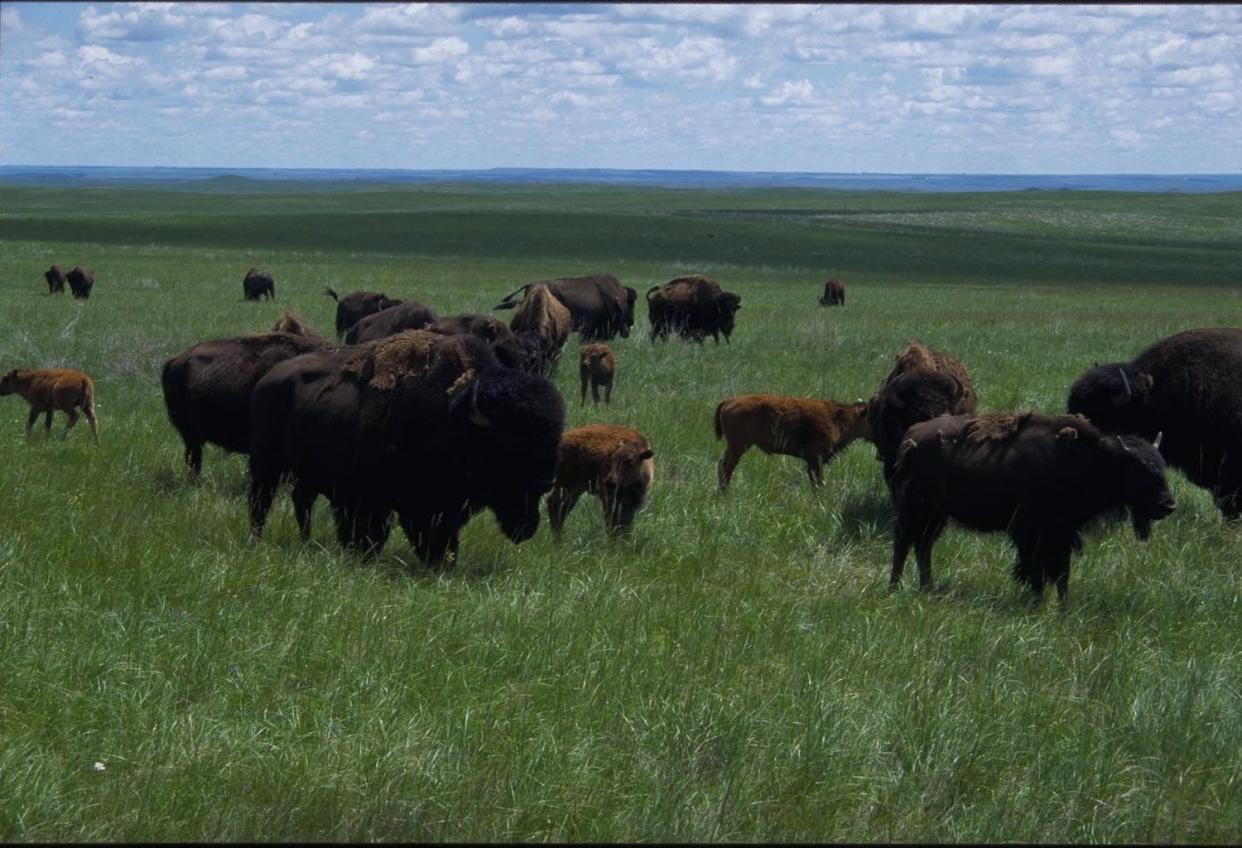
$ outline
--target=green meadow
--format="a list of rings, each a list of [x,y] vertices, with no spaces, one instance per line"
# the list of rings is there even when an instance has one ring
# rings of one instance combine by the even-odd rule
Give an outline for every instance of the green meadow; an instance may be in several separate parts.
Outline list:
[[[872,445],[855,442],[825,469],[826,486],[813,491],[798,459],[747,453],[726,496],[717,492],[712,410],[726,396],[759,391],[851,401],[871,395],[908,337],[951,351],[970,368],[984,410],[1063,411],[1069,384],[1093,363],[1128,359],[1152,341],[1185,328],[1242,324],[1242,196],[1047,192],[947,194],[440,185],[413,188],[222,181],[175,189],[0,187],[0,367],[82,367],[96,380],[100,446],[82,423],[67,439],[24,435],[25,402],[0,397],[0,841],[470,840],[593,841],[1237,842],[1242,829],[1242,527],[1224,523],[1207,493],[1170,471],[1178,508],[1140,544],[1124,521],[1095,526],[1073,564],[1069,603],[1032,603],[1011,580],[1008,538],[950,528],[934,549],[935,591],[920,594],[912,561],[899,592],[888,591],[892,512]],[[641,292],[634,334],[612,342],[619,368],[611,407],[578,404],[575,336],[556,379],[572,426],[601,421],[638,427],[654,445],[657,479],[628,540],[606,538],[598,501],[584,497],[555,545],[545,523],[530,541],[513,546],[483,512],[463,532],[460,562],[443,572],[419,568],[399,530],[373,561],[340,552],[321,498],[312,543],[302,544],[283,493],[260,542],[247,539],[245,458],[208,447],[201,485],[190,486],[158,384],[163,360],[200,340],[266,330],[289,308],[329,335],[335,309],[323,286],[417,299],[442,314],[485,312],[524,281],[607,271]],[[642,292],[683,273],[706,273],[743,298],[732,344],[651,343]],[[47,295],[42,273],[53,263],[93,268],[97,284],[89,301]],[[241,279],[251,265],[273,273],[278,300],[243,302]],[[815,301],[829,275],[846,282],[847,306],[823,309]]]

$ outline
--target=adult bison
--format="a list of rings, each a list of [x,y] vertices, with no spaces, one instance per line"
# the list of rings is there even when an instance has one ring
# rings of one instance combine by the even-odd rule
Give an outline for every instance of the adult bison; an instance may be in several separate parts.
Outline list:
[[[1070,388],[1067,411],[1084,415],[1105,431],[1137,434],[1149,439],[1163,431],[1161,452],[1169,464],[1181,470],[1193,483],[1209,490],[1225,518],[1242,516],[1242,330],[1231,328],[1209,328],[1184,331],[1160,340],[1143,350],[1134,360],[1097,366],[1084,373]]]
[[[402,299],[392,299],[381,293],[362,291],[357,291],[340,298],[331,287],[325,287],[324,293],[337,302],[335,325],[337,338],[343,338],[347,330],[364,317],[402,303]]]
[[[889,483],[897,509],[890,586],[898,586],[910,545],[915,547],[922,589],[931,587],[931,550],[949,518],[978,531],[1008,531],[1018,554],[1012,575],[1041,596],[1046,582],[1055,583],[1061,601],[1066,599],[1072,552],[1081,548],[1080,530],[1096,516],[1128,508],[1136,536],[1147,539],[1152,523],[1174,511],[1174,501],[1167,486],[1164,462],[1155,445],[1134,436],[1106,436],[1082,416],[1050,416],[1027,412],[971,416],[957,415],[937,418],[913,425],[904,436]]]
[[[825,282],[824,291],[819,300],[820,305],[845,305],[845,287],[838,279],[833,278]]]
[[[571,331],[577,331],[581,342],[612,339],[617,335],[628,337],[634,322],[633,305],[638,294],[632,289],[621,286],[616,277],[606,274],[596,274],[580,277],[549,279],[526,284],[504,298],[494,309],[510,309],[519,305],[531,287],[542,284],[569,310],[571,317]]]
[[[476,313],[466,313],[460,315],[441,317],[426,327],[429,331],[445,335],[472,335],[492,343],[513,337],[514,333],[504,322],[494,316]]]
[[[442,335],[423,330],[406,332],[375,344],[304,355],[278,365],[256,385],[250,401],[250,512],[252,531],[260,535],[278,483],[285,475],[292,479],[295,510],[300,531],[306,537],[314,498],[324,494],[332,503],[340,543],[362,552],[378,550],[386,542],[390,517],[394,510],[419,559],[435,565],[457,552],[459,530],[473,514],[491,508],[506,536],[516,543],[531,537],[538,525],[540,497],[552,487],[564,420],[563,401],[550,381],[501,366],[485,341],[470,335]]]
[[[653,342],[674,333],[700,343],[710,334],[718,345],[721,334],[729,342],[735,323],[735,317],[741,303],[740,296],[724,291],[715,280],[701,275],[691,275],[676,278],[660,286],[654,286],[646,292]]]
[[[245,300],[257,301],[264,297],[275,300],[275,290],[274,281],[270,274],[252,267],[247,272],[243,281],[243,294]]]
[[[373,341],[394,335],[406,330],[422,329],[436,321],[434,312],[417,301],[404,301],[398,304],[366,316],[355,322],[345,333],[345,342],[350,345]]]
[[[43,274],[48,285],[49,294],[60,293],[64,292],[66,280],[66,275],[59,266],[54,264],[49,270]]]
[[[65,276],[71,290],[72,296],[76,299],[87,299],[95,282],[94,274],[88,269],[82,266],[76,266]]]
[[[530,287],[510,322],[510,329],[515,333],[531,333],[539,338],[542,354],[540,372],[546,376],[552,376],[556,373],[562,349],[569,335],[572,319],[569,311],[542,283]]]
[[[272,332],[200,342],[165,362],[161,379],[167,415],[184,442],[186,463],[192,480],[197,481],[201,473],[203,444],[210,443],[218,445],[227,451],[245,453],[248,448],[248,403],[251,390],[261,377],[277,363],[306,352],[327,348],[329,344],[317,335],[305,336],[281,332]]]

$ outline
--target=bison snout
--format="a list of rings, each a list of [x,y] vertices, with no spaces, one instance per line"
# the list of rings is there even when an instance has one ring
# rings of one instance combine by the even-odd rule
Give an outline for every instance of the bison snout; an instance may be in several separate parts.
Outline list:
[[[1157,509],[1153,517],[1158,518],[1162,518],[1172,513],[1176,507],[1175,501],[1171,495],[1166,495],[1160,499],[1157,505]]]

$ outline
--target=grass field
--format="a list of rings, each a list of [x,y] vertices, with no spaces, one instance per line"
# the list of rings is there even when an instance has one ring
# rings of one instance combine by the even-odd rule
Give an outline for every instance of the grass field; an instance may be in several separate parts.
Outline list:
[[[1171,471],[1178,508],[1142,545],[1124,524],[1098,527],[1074,562],[1069,604],[1031,605],[1011,581],[1008,540],[950,529],[935,548],[935,592],[888,591],[891,512],[872,446],[856,443],[825,469],[826,487],[813,492],[797,459],[747,454],[727,495],[717,494],[712,409],[727,395],[761,391],[852,400],[870,395],[909,336],[953,352],[970,367],[984,410],[1063,411],[1069,383],[1092,363],[1129,358],[1154,339],[1191,327],[1242,324],[1242,196],[1080,193],[924,194],[442,186],[398,189],[220,184],[212,190],[0,188],[0,367],[82,367],[96,379],[102,436],[96,449],[83,425],[67,439],[24,438],[25,403],[0,400],[0,840],[500,840],[1236,842],[1242,830],[1242,528],[1223,524],[1208,495]],[[443,314],[485,310],[526,280],[606,270],[641,291],[681,273],[705,272],[744,299],[732,345],[650,344],[643,305],[632,338],[615,340],[619,375],[611,409],[577,406],[576,367],[563,367],[556,382],[569,402],[569,427],[599,420],[636,426],[654,443],[657,481],[628,541],[607,540],[596,500],[581,501],[558,547],[546,528],[514,547],[484,513],[463,532],[461,563],[443,575],[413,567],[400,532],[373,563],[340,553],[322,500],[312,545],[301,545],[283,494],[261,543],[246,540],[244,459],[208,448],[202,485],[190,487],[158,385],[163,360],[199,340],[267,329],[285,307],[330,332],[334,307],[322,286],[416,298]],[[98,282],[89,302],[47,296],[41,273],[52,263],[91,266]],[[252,264],[274,273],[278,302],[243,303],[240,280]],[[847,283],[848,306],[824,310],[815,301],[830,274]]]

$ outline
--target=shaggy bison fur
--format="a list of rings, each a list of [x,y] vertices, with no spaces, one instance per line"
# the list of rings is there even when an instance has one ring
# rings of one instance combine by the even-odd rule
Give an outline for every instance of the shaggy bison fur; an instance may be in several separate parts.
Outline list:
[[[653,341],[666,338],[671,332],[700,343],[710,334],[718,345],[721,334],[728,342],[735,326],[735,317],[741,303],[740,296],[724,291],[716,281],[701,275],[692,275],[673,279],[661,286],[652,287],[646,294]]]
[[[622,535],[628,532],[637,511],[644,502],[654,476],[653,452],[647,439],[637,430],[617,425],[593,424],[566,431],[560,445],[555,481],[547,503],[549,522],[555,538],[559,539],[565,519],[584,492],[596,495],[601,500],[606,530],[611,535]]]

